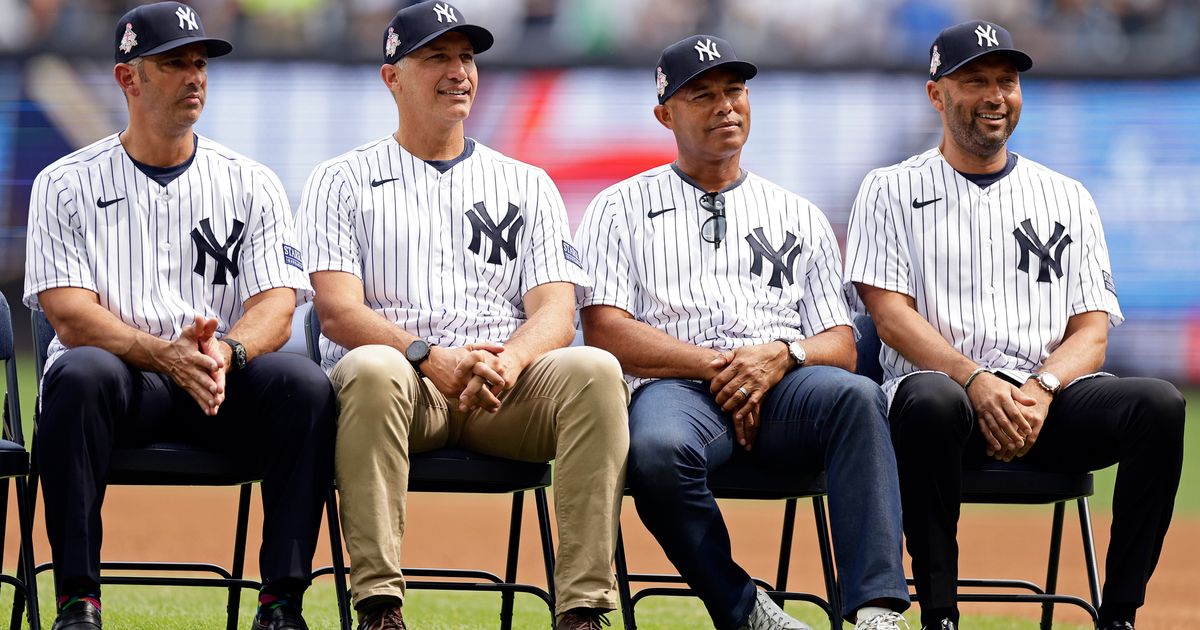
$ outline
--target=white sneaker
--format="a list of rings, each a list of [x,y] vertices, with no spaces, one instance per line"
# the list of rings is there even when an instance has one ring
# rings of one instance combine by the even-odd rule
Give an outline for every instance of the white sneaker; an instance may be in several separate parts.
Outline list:
[[[883,614],[874,616],[856,623],[855,630],[894,630],[909,629],[907,622],[901,614],[897,612],[890,612]]]
[[[755,606],[742,630],[812,630],[809,626],[791,617],[772,601],[764,591],[757,590]]]

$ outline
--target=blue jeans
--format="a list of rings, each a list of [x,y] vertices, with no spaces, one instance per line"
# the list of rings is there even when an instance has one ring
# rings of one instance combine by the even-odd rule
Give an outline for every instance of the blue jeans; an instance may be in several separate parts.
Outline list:
[[[888,427],[884,394],[872,381],[838,368],[814,365],[789,372],[764,399],[760,430],[748,457],[769,469],[826,470],[834,550],[845,603],[842,613],[848,619],[867,602],[881,598],[903,611],[909,601],[903,570],[901,512],[895,458]],[[747,573],[732,560],[729,535],[713,495],[707,487],[706,476],[740,452],[730,416],[721,411],[705,383],[666,378],[640,387],[631,401],[628,481],[639,516],[683,577],[703,601],[717,629],[736,628],[746,623],[755,601],[755,587]]]

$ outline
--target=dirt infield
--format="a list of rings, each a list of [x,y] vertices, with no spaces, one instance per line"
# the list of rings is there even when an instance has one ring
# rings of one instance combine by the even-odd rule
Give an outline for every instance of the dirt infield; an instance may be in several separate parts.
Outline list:
[[[237,491],[230,488],[139,488],[117,487],[110,489],[105,508],[104,559],[137,560],[176,559],[227,563],[231,556]],[[505,532],[511,500],[506,496],[415,494],[410,499],[410,517],[405,547],[407,566],[476,567],[502,572]],[[1007,510],[969,509],[963,519],[960,536],[963,577],[993,576],[1043,581],[1051,511],[1048,507]],[[1200,628],[1200,519],[1175,520],[1138,624],[1139,630],[1179,630]],[[782,504],[732,501],[723,503],[734,541],[736,556],[752,574],[773,577],[782,517]],[[792,588],[822,592],[811,509],[802,504],[792,560],[793,577],[788,583]],[[627,501],[623,522],[631,571],[668,571],[671,567],[640,524],[631,503]],[[1077,520],[1069,509],[1064,539],[1060,592],[1081,595],[1087,592]],[[520,580],[544,584],[533,523],[532,501],[526,501]],[[1038,608],[1026,605],[967,604],[966,611],[1038,618]],[[4,566],[14,565],[16,539],[15,505],[10,504]],[[257,573],[253,564],[261,520],[256,489],[251,532],[250,573]],[[37,558],[49,558],[40,511],[35,536]],[[1100,553],[1107,545],[1108,517],[1098,514],[1095,526]],[[1085,623],[1086,616],[1063,607],[1055,619]],[[328,546],[323,540],[315,562],[328,564]]]

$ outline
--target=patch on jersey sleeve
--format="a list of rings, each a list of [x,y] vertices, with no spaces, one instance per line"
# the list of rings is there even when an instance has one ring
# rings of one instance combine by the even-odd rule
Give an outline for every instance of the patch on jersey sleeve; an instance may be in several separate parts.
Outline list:
[[[1102,271],[1102,275],[1104,283],[1105,288],[1115,296],[1118,294],[1115,287],[1115,283],[1111,274],[1106,271]]]
[[[578,250],[571,244],[564,240],[562,243],[563,254],[566,260],[574,264],[583,270],[583,267]]]
[[[304,270],[301,255],[298,249],[286,244],[282,244],[282,249],[284,260],[286,264],[294,267],[302,271]]]

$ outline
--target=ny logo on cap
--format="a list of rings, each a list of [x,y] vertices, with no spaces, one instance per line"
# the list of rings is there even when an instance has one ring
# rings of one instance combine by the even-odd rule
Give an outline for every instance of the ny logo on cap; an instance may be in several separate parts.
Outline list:
[[[989,47],[996,46],[999,44],[995,28],[990,25],[979,24],[974,32],[977,37],[977,46],[982,47],[986,44]]]
[[[183,6],[176,9],[176,14],[179,19],[179,29],[198,30],[198,18],[194,10],[189,7]]]
[[[711,62],[716,58],[721,58],[721,55],[717,49],[716,44],[711,39],[707,39],[703,42],[698,41],[694,48],[698,53],[699,57],[699,61],[704,62],[706,54],[708,58],[707,61]]]
[[[930,67],[929,73],[932,75],[936,73],[941,64],[941,56],[936,45],[934,45],[932,49]]]
[[[434,7],[439,23],[446,22],[455,23],[459,21],[455,14],[453,7],[445,3],[437,3]]]

